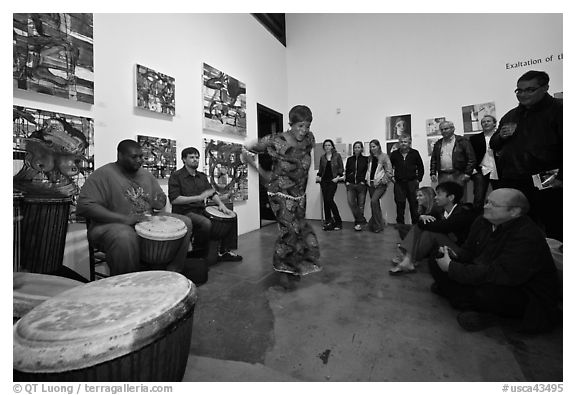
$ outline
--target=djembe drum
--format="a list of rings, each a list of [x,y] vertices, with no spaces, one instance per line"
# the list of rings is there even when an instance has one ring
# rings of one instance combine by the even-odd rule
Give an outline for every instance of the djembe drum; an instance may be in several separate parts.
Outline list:
[[[82,282],[63,277],[35,273],[13,272],[13,315],[14,319],[18,319],[43,302],[61,293],[70,289],[84,284]]]
[[[13,381],[90,381],[94,382],[137,381],[181,381],[185,371],[191,339],[193,316],[197,295],[195,285],[181,274],[168,271],[146,271],[115,276],[73,288],[47,300],[33,309],[13,326]]]
[[[187,232],[186,224],[180,219],[168,216],[153,216],[150,220],[141,222],[135,225],[135,230],[139,238],[140,254],[140,259],[144,262],[151,265],[163,265],[171,262],[181,245],[182,239]]]
[[[225,235],[229,233],[234,226],[236,219],[236,213],[232,212],[231,216],[222,212],[215,206],[207,206],[204,210],[204,216],[210,219],[212,224],[210,238],[213,240],[221,240]]]

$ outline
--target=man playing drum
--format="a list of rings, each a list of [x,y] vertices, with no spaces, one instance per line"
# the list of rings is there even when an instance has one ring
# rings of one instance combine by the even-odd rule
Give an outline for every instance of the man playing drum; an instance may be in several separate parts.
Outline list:
[[[200,157],[199,151],[193,147],[188,147],[183,150],[181,154],[184,166],[171,174],[168,185],[168,194],[172,207],[172,212],[185,215],[191,219],[193,226],[193,256],[205,258],[208,253],[213,225],[211,220],[205,215],[206,201],[210,197],[218,206],[218,210],[230,218],[233,222],[220,237],[220,244],[218,254],[218,261],[241,261],[242,257],[231,250],[237,248],[237,223],[235,213],[226,207],[210,184],[206,174],[197,170]]]
[[[117,161],[104,165],[93,172],[87,179],[80,192],[77,207],[77,214],[89,220],[88,238],[98,248],[106,253],[110,274],[115,275],[143,270],[149,267],[140,262],[140,248],[137,234],[133,226],[140,222],[150,220],[154,210],[161,210],[166,205],[166,197],[157,180],[151,173],[141,167],[143,160],[143,153],[139,144],[133,140],[123,140],[117,147]],[[172,261],[168,263],[165,269],[179,272],[183,271],[191,233],[192,224],[188,217],[169,213],[159,214],[178,218],[186,224],[187,232]]]

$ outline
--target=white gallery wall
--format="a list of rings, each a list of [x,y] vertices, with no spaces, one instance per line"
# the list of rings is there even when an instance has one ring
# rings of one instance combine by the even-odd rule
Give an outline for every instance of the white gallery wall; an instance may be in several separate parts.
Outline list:
[[[304,103],[310,106],[314,115],[312,127],[318,143],[328,138],[350,144],[357,140],[365,142],[377,137],[385,148],[386,116],[412,114],[412,128],[413,148],[419,150],[425,165],[425,176],[422,185],[430,185],[425,123],[428,118],[445,117],[455,123],[456,134],[463,134],[462,106],[495,101],[498,119],[517,104],[514,92],[517,78],[530,69],[547,71],[550,76],[550,94],[563,91],[562,63],[563,41],[563,14],[287,14],[287,58],[288,104]],[[307,213],[309,218],[319,219],[321,215],[321,195],[312,172],[310,176]],[[383,212],[388,222],[395,222],[396,216],[392,187],[389,187],[382,201]],[[336,200],[344,221],[354,220],[346,202],[344,185],[339,185]],[[543,63],[513,68],[514,63],[539,59]],[[368,197],[365,214],[370,214]]]
[[[14,89],[13,104],[93,118],[95,133],[95,168],[116,160],[116,145],[123,139],[136,139],[138,135],[162,137],[176,140],[178,167],[183,166],[180,157],[182,149],[189,146],[198,148],[203,159],[202,140],[208,138],[243,144],[248,140],[257,139],[256,102],[280,112],[286,112],[286,71],[285,48],[250,14],[94,14],[94,105],[56,98],[52,96]],[[248,137],[244,139],[224,134],[203,132],[202,75],[203,62],[208,64],[245,83],[247,88],[247,123]],[[135,67],[136,63],[175,78],[175,93],[176,113],[173,117],[135,108]],[[249,175],[249,197],[247,201],[235,202],[235,210],[238,214],[240,234],[259,228],[258,183],[258,177],[253,174]],[[167,179],[159,181],[167,192]]]

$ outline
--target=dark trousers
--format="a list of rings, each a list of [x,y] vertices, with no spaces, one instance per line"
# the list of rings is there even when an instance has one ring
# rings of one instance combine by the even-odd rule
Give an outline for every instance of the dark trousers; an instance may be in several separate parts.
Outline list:
[[[489,185],[491,185],[493,190],[499,188],[500,184],[499,180],[490,180],[490,173],[483,175],[479,172],[472,175],[471,179],[473,183],[473,193],[474,197],[473,204],[475,210],[479,211],[483,209],[484,203]]]
[[[482,312],[487,312],[508,317],[523,317],[528,300],[524,292],[518,287],[512,287],[489,284],[473,285],[461,284],[451,279],[448,274],[440,269],[434,257],[429,258],[429,267],[431,275],[436,283],[441,294],[446,297],[454,308],[464,310],[472,310]]]
[[[203,214],[203,209],[199,209],[185,214],[192,222],[192,236],[193,240],[192,245],[192,250],[196,256],[203,257],[208,254],[211,239],[212,225],[213,227],[211,220]],[[232,250],[237,249],[238,232],[237,231],[237,221],[234,221],[233,227],[231,226],[226,234],[220,239],[219,250],[221,253]]]
[[[324,215],[326,223],[332,222],[337,225],[341,225],[342,221],[336,204],[334,200],[335,193],[336,193],[338,184],[331,181],[323,181],[320,183],[323,200]]]
[[[405,181],[397,180],[394,184],[394,196],[397,212],[396,220],[397,224],[405,224],[405,219],[406,200],[408,200],[409,207],[411,218],[411,223],[414,224],[418,221],[418,216],[416,194],[419,184],[418,180]]]
[[[500,180],[500,187],[511,188],[517,189],[524,193],[530,204],[530,210],[528,214],[538,226],[542,228],[546,237],[562,241],[563,239],[563,188],[552,188],[541,190],[534,187],[531,178],[524,180]]]

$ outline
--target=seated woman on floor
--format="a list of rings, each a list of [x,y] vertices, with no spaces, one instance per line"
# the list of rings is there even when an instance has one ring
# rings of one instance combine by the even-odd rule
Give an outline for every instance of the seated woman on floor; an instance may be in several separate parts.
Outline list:
[[[461,204],[460,201],[463,195],[463,187],[455,182],[448,181],[439,184],[436,188],[436,194],[434,198],[436,208],[430,208],[430,214],[421,215],[418,222],[411,230],[399,246],[401,257],[397,257],[392,261],[398,265],[388,271],[390,275],[398,275],[415,272],[415,263],[423,259],[438,249],[439,246],[446,245],[456,251],[466,238],[472,223],[476,216],[470,204]],[[441,210],[439,214],[437,210]]]

